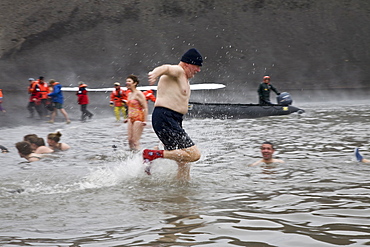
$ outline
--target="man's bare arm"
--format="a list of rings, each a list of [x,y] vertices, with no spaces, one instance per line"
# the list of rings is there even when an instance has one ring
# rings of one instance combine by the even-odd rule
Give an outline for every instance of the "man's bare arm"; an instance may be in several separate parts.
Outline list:
[[[157,67],[148,73],[148,77],[149,83],[150,85],[154,85],[159,77],[163,75],[165,75],[173,77],[178,77],[182,71],[182,69],[180,66],[174,65],[164,65]]]

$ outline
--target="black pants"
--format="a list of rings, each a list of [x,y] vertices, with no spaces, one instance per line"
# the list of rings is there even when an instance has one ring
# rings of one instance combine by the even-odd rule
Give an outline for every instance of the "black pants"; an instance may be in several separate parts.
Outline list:
[[[81,104],[81,109],[82,115],[81,120],[84,121],[85,121],[87,117],[91,118],[93,115],[92,113],[87,110],[87,104]]]
[[[27,106],[27,108],[30,113],[30,117],[34,117],[34,109],[35,111],[35,108],[38,113],[40,117],[40,119],[43,115],[41,107],[41,105],[36,105],[36,103],[34,102],[29,102]]]

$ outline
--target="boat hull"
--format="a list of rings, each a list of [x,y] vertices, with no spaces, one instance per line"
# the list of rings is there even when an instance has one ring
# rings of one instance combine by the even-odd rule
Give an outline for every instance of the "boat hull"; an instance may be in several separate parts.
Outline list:
[[[304,112],[304,110],[290,105],[286,106],[280,105],[262,106],[257,104],[242,104],[220,103],[207,103],[189,102],[189,110],[185,117],[192,118],[204,118],[227,119],[256,118],[271,116],[287,115],[296,112],[299,114]]]

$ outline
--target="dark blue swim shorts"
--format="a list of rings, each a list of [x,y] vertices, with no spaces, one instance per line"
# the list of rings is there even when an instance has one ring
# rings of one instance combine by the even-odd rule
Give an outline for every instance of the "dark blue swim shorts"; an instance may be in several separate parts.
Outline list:
[[[155,132],[163,144],[166,150],[171,150],[182,149],[191,147],[195,145],[188,135],[182,127],[183,114],[177,112],[167,108],[163,107],[155,107],[152,116],[152,125]]]

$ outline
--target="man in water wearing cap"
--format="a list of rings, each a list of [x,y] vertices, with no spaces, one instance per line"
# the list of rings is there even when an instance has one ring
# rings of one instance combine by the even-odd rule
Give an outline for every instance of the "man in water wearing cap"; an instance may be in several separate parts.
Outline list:
[[[200,72],[203,60],[201,54],[194,48],[187,51],[182,57],[179,65],[162,65],[149,72],[148,76],[150,85],[154,85],[159,77],[157,92],[157,97],[154,110],[152,114],[152,125],[155,132],[163,144],[165,150],[154,150],[144,149],[143,156],[145,162],[150,164],[151,161],[158,158],[164,158],[174,160],[178,163],[178,171],[177,178],[187,182],[190,178],[190,167],[189,162],[194,162],[200,159],[201,153],[182,127],[183,116],[188,112],[188,104],[190,96],[190,88],[189,79],[193,77],[196,73]],[[146,171],[150,175],[150,166],[148,165]]]
[[[281,95],[280,94],[276,88],[270,83],[270,76],[267,76],[267,75],[263,77],[263,80],[262,84],[261,82],[257,91],[259,96],[259,104],[262,105],[272,105],[272,103],[270,101],[270,90],[274,91],[277,95]]]

